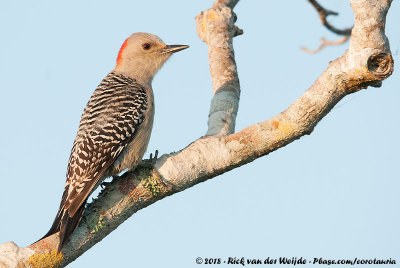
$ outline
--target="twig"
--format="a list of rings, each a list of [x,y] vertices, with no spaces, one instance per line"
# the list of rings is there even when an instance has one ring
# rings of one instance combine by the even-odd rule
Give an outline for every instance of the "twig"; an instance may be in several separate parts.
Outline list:
[[[322,36],[321,40],[321,44],[315,49],[309,49],[305,47],[301,47],[302,50],[307,53],[312,54],[316,53],[320,51],[326,46],[331,46],[343,44],[349,40],[349,36],[344,36],[335,41],[328,41],[324,38]]]
[[[351,34],[351,31],[353,27],[343,29],[343,30],[338,29],[330,24],[327,20],[328,15],[333,15],[337,16],[338,14],[339,13],[329,10],[328,10],[323,7],[315,0],[307,0],[316,10],[318,13],[322,24],[330,31],[339,35],[343,35],[344,37],[339,39],[336,41],[328,41],[324,38],[323,37],[321,38],[322,42],[319,46],[319,47],[313,50],[309,49],[305,47],[301,47],[302,50],[307,53],[316,53],[320,51],[326,46],[340,45],[348,41]]]
[[[343,30],[338,29],[330,24],[327,20],[327,17],[330,15],[338,15],[338,13],[333,11],[328,10],[323,7],[315,0],[308,0],[309,3],[313,5],[313,6],[317,11],[319,15],[321,22],[326,28],[335,33],[339,35],[343,35],[348,36],[352,33],[351,32],[352,27],[343,29]]]

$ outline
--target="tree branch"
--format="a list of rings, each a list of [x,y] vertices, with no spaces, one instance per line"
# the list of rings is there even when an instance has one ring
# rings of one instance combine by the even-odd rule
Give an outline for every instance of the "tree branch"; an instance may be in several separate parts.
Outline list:
[[[326,46],[333,46],[343,44],[349,40],[349,36],[345,36],[335,41],[329,41],[324,38],[321,38],[321,44],[315,49],[309,49],[305,47],[301,47],[301,49],[305,52],[310,54],[314,54],[320,51]]]
[[[242,30],[235,26],[236,16],[230,7],[235,5],[238,1],[218,0],[214,4],[212,8],[200,13],[196,18],[197,32],[200,39],[208,44],[208,48],[210,71],[213,83],[213,97],[211,103],[209,115],[207,135],[218,135],[222,136],[234,133],[235,129],[236,115],[237,115],[240,96],[240,87],[232,41],[233,37],[242,34]]]
[[[338,29],[332,25],[326,20],[329,15],[333,15],[337,16],[339,14],[336,12],[328,10],[323,7],[315,0],[308,0],[308,1],[317,11],[319,15],[322,24],[328,29],[332,32],[337,34],[339,35],[343,35],[347,36],[351,34],[351,31],[352,27],[343,29],[343,30]]]
[[[338,15],[338,13],[333,11],[328,10],[323,7],[315,0],[308,0],[309,3],[315,8],[319,15],[322,24],[330,31],[339,35],[344,35],[344,37],[339,39],[336,41],[328,41],[324,38],[321,38],[321,43],[317,49],[311,50],[304,47],[301,47],[302,50],[307,53],[316,53],[323,49],[326,46],[339,45],[344,43],[348,41],[351,33],[352,27],[343,29],[343,30],[338,29],[333,26],[327,21],[327,17],[330,15]]]
[[[393,73],[393,62],[388,41],[385,35],[385,19],[392,0],[352,0],[351,4],[355,15],[355,24],[351,38],[350,47],[343,56],[331,62],[328,67],[308,90],[284,111],[270,119],[248,127],[237,133],[226,136],[217,135],[200,138],[179,152],[164,155],[156,161],[154,167],[163,178],[158,177],[152,170],[141,168],[127,173],[107,186],[100,194],[97,200],[88,205],[82,221],[61,253],[57,255],[58,233],[46,238],[26,248],[20,248],[11,242],[0,245],[0,263],[14,267],[64,267],[106,236],[135,212],[161,199],[254,160],[284,146],[306,134],[310,134],[316,125],[332,108],[340,100],[345,96],[369,86],[380,86],[381,82]],[[209,21],[215,16],[216,20],[224,20],[221,13],[202,13]],[[232,22],[232,14],[225,7],[218,10],[229,17]],[[238,1],[217,1],[216,3],[236,3]],[[216,68],[216,72],[225,72],[224,68]],[[213,53],[209,53],[211,66]],[[202,19],[197,19],[197,23],[202,23]],[[214,89],[221,87],[219,82]],[[213,39],[209,36],[207,40]]]

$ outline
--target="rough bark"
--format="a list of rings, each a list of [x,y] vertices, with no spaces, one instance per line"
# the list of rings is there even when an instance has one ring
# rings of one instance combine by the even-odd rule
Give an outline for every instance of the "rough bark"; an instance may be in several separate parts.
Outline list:
[[[393,73],[393,61],[385,31],[385,19],[392,0],[352,0],[351,4],[355,15],[355,23],[351,36],[350,48],[341,57],[331,62],[328,67],[308,90],[284,111],[268,120],[250,126],[233,134],[240,91],[231,39],[241,31],[234,25],[235,17],[231,10],[239,0],[217,0],[211,9],[200,14],[197,18],[197,26],[199,37],[209,45],[210,68],[213,78],[214,97],[211,105],[209,136],[200,138],[178,152],[164,155],[155,162],[154,167],[162,177],[161,179],[154,170],[143,167],[125,174],[108,185],[94,202],[88,205],[82,221],[61,253],[56,252],[58,244],[58,233],[25,248],[20,248],[11,241],[0,245],[0,267],[63,267],[74,260],[106,236],[135,212],[161,199],[254,160],[284,146],[306,134],[310,134],[318,122],[345,96],[370,86],[380,86],[382,81]],[[220,57],[225,57],[226,61],[216,62]],[[218,119],[212,119],[213,113]]]
[[[231,10],[238,1],[226,1],[216,1],[212,8],[200,13],[196,18],[197,32],[200,39],[208,45],[210,72],[212,78],[213,92],[214,95],[211,102],[208,124],[208,130],[206,135],[216,135],[223,136],[234,133],[236,117],[238,110],[240,95],[240,87],[235,60],[232,39],[236,36],[242,34],[242,30],[235,26],[236,16]]]

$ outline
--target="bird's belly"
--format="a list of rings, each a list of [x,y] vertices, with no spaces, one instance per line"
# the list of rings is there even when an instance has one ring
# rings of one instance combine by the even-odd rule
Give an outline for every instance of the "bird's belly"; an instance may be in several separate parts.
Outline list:
[[[113,176],[127,169],[131,170],[135,168],[139,165],[146,150],[150,139],[150,135],[152,130],[153,120],[153,114],[150,113],[150,116],[144,120],[142,124],[139,128],[134,138],[123,150],[112,165],[111,171],[109,175]]]

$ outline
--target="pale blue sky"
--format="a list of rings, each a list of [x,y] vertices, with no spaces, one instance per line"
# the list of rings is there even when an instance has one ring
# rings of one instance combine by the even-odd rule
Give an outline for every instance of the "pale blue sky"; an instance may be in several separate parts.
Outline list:
[[[345,98],[318,124],[313,133],[261,159],[165,199],[135,214],[110,235],[74,262],[68,267],[200,267],[195,262],[196,257],[234,257],[261,258],[273,257],[338,258],[395,258],[400,264],[400,177],[399,173],[400,129],[400,77],[396,67],[394,74],[379,88],[369,88]],[[20,246],[28,246],[47,232],[57,211],[64,184],[67,162],[82,111],[93,91],[101,80],[114,66],[118,50],[125,38],[134,32],[143,31],[157,34],[168,44],[189,44],[190,48],[173,56],[156,77],[153,84],[156,101],[155,124],[147,155],[157,149],[161,154],[179,150],[206,132],[207,115],[212,94],[206,45],[199,40],[195,31],[195,15],[211,6],[212,1],[63,1],[3,1],[0,5],[1,42],[0,47],[1,120],[0,145],[0,207],[1,215],[0,243],[12,240]],[[242,92],[236,130],[267,119],[283,110],[309,87],[332,60],[342,55],[348,45],[330,47],[315,55],[303,54],[299,46],[317,47],[321,36],[333,40],[337,38],[321,26],[317,14],[306,1],[275,1],[255,0],[238,2],[238,26],[244,29],[245,35],[235,38],[234,43]],[[387,32],[396,64],[400,60],[399,5],[395,0],[387,18]],[[322,2],[342,14],[329,20],[339,27],[352,24],[352,13],[347,1],[334,0]]]

